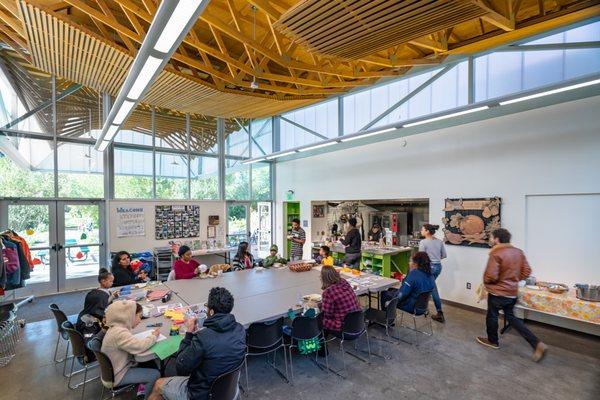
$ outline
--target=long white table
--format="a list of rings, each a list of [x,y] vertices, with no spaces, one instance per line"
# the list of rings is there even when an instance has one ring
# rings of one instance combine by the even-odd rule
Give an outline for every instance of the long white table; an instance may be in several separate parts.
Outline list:
[[[321,293],[320,266],[310,271],[297,273],[285,268],[278,269],[274,268],[260,270],[254,269],[225,273],[216,278],[179,280],[166,282],[154,288],[159,289],[168,289],[173,292],[172,299],[166,304],[175,304],[180,302],[186,305],[203,304],[207,301],[210,289],[214,287],[226,287],[234,297],[234,307],[232,313],[238,322],[247,328],[252,323],[276,319],[287,314],[291,308],[295,313],[302,309],[301,299],[304,295]],[[357,295],[368,294],[380,292],[398,284],[398,280],[373,275],[363,274],[359,277],[342,274],[354,287]],[[140,325],[134,330],[134,334],[150,329],[147,325],[162,321],[161,333],[165,336],[169,335],[171,324],[169,319],[160,316],[154,318],[144,319]],[[146,361],[153,358],[153,354],[148,352],[135,357],[139,361]],[[164,305],[159,301],[154,301],[155,305]]]

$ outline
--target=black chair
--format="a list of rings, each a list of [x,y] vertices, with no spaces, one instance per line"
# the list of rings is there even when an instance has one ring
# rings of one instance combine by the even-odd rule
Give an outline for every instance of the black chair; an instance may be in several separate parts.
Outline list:
[[[428,306],[432,291],[428,291],[426,292],[420,293],[415,301],[414,309],[412,313],[400,309],[401,315],[400,325],[415,332],[415,342],[414,344],[418,346],[419,342],[419,337],[418,339],[419,332],[428,336],[432,336],[433,332],[431,318],[428,318],[429,316]],[[417,317],[422,317],[429,320],[430,332],[421,331],[417,329]],[[405,326],[403,324],[403,318],[404,314],[412,317],[413,321],[413,327]]]
[[[126,391],[131,390],[137,385],[133,384],[115,386],[114,381],[115,380],[114,373],[114,369],[111,360],[105,354],[101,352],[101,347],[102,343],[100,339],[96,338],[91,338],[87,344],[87,348],[91,350],[96,357],[100,370],[100,378],[102,385],[102,389],[100,399],[103,399],[105,388],[111,391],[111,399]]]
[[[334,336],[326,341],[326,343],[330,342],[336,339],[340,339],[340,350],[342,355],[343,367],[346,377],[347,375],[347,368],[345,358],[346,353],[364,362],[371,362],[371,350],[369,337],[365,322],[365,313],[363,310],[359,310],[348,313],[344,318],[342,325],[342,329],[339,335]],[[349,352],[344,349],[344,342],[354,342],[355,346],[354,346],[357,351],[356,342],[361,336],[366,335],[369,360],[367,360],[354,353]]]
[[[66,373],[66,365],[67,359],[72,358],[72,356],[68,356],[69,346],[70,344],[68,335],[62,327],[63,323],[68,321],[74,324],[75,322],[67,317],[65,313],[61,310],[57,304],[53,303],[48,306],[53,315],[56,321],[57,325],[57,338],[53,360],[55,363],[59,363],[64,362],[63,369],[63,376],[68,377]],[[58,351],[60,340],[66,341],[65,357],[61,359],[56,359]]]
[[[284,318],[282,317],[276,320],[268,322],[254,323],[250,325],[247,331],[246,342],[247,349],[244,361],[246,380],[246,390],[249,390],[249,384],[247,358],[250,356],[256,356],[273,354],[273,363],[269,362],[267,357],[267,364],[271,367],[283,378],[288,382],[287,356],[284,344],[283,332]],[[277,368],[276,363],[277,350],[283,349],[285,369],[285,375]]]
[[[298,340],[322,340],[323,341],[327,371],[329,371],[329,367],[326,342],[323,332],[319,325],[317,318],[313,317],[297,316],[292,322],[290,338],[290,343],[287,345],[289,353],[291,380],[293,381],[294,377],[293,368],[292,348],[298,348]],[[323,368],[316,361],[316,357],[318,357],[318,352],[315,352],[315,362],[319,368]]]
[[[243,360],[237,367],[230,371],[217,377],[211,385],[208,398],[212,400],[236,400],[239,396],[239,381],[242,365],[245,365]]]
[[[388,302],[385,310],[381,310],[373,308],[369,308],[365,313],[365,318],[369,326],[371,324],[377,325],[385,328],[386,339],[380,339],[388,342],[393,343],[389,338],[393,338],[390,334],[390,330],[395,327],[396,333],[396,343],[398,340],[398,325],[396,324],[398,299],[397,296]]]
[[[83,336],[75,329],[71,322],[65,321],[62,325],[63,330],[67,333],[71,344],[73,356],[71,363],[71,367],[69,375],[68,388],[73,390],[82,386],[82,399],[84,399],[85,391],[85,385],[99,377],[95,377],[87,380],[87,374],[89,367],[97,365],[89,359]],[[71,386],[71,381],[73,376],[82,372],[84,372],[83,381],[74,386]],[[74,371],[75,359],[84,367],[80,370]]]

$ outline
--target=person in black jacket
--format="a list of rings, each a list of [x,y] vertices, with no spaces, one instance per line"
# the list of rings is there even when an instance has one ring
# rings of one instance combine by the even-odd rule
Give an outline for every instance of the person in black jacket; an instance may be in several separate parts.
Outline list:
[[[136,283],[136,276],[131,266],[131,258],[130,254],[126,251],[120,251],[113,256],[111,271],[114,277],[113,286],[117,287],[122,286],[131,285]]]
[[[362,241],[360,233],[356,226],[357,226],[357,222],[356,218],[352,217],[348,221],[350,228],[343,239],[339,241],[344,245],[345,249],[345,256],[343,261],[345,265],[354,269],[358,269],[360,265],[361,255],[361,251]]]
[[[96,334],[100,329],[105,312],[105,310],[114,298],[118,297],[118,290],[113,292],[109,291],[113,284],[114,278],[112,274],[105,268],[100,268],[98,276],[99,288],[92,289],[85,297],[83,310],[79,314],[76,324],[76,328],[85,338],[87,334]]]
[[[206,400],[212,383],[217,377],[234,369],[243,362],[246,349],[246,334],[242,325],[237,322],[231,313],[234,303],[233,295],[225,288],[215,287],[210,290],[207,306],[208,310],[208,317],[204,322],[204,329],[197,331],[196,319],[192,318],[186,322],[187,332],[180,346],[176,361],[176,367],[178,376],[159,379],[156,383],[149,399],[184,400]]]

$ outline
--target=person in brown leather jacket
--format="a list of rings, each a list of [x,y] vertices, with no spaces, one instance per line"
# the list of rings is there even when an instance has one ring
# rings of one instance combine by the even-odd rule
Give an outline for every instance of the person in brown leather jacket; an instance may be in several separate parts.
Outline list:
[[[514,315],[513,310],[518,298],[518,283],[531,275],[531,269],[523,252],[510,244],[511,235],[508,230],[501,228],[492,231],[491,240],[494,245],[490,252],[489,257],[483,279],[484,284],[488,293],[488,309],[486,318],[487,338],[477,337],[476,341],[485,346],[497,349],[499,348],[498,331],[498,319],[499,311],[503,310],[505,317],[512,327],[517,330],[534,349],[532,357],[533,361],[538,362],[543,358],[547,350],[547,346],[542,342],[524,325],[523,321]]]

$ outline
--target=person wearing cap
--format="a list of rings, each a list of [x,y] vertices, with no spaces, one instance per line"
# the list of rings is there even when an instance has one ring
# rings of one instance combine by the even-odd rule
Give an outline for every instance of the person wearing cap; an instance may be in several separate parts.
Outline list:
[[[192,254],[191,250],[188,246],[184,245],[179,248],[178,252],[179,258],[174,263],[173,268],[175,272],[175,280],[186,279],[191,279],[197,276],[199,272],[199,263],[192,258]]]
[[[278,255],[278,246],[274,244],[270,247],[270,255],[266,257],[263,261],[263,267],[268,268],[272,267],[274,264],[279,263],[285,264],[287,261]]]

